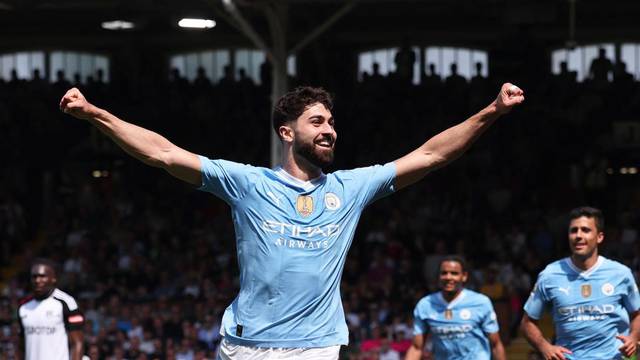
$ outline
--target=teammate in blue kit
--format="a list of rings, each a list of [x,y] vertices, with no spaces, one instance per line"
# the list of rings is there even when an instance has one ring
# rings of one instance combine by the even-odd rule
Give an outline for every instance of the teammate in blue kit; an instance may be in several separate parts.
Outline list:
[[[298,88],[279,99],[273,112],[273,126],[282,143],[282,158],[280,166],[271,169],[245,165],[223,160],[211,160],[179,148],[160,135],[126,122],[88,102],[77,89],[69,89],[60,102],[61,110],[78,118],[87,120],[112,139],[128,153],[147,164],[165,169],[172,175],[219,197],[230,205],[235,228],[240,276],[240,293],[224,313],[221,332],[224,337],[219,355],[223,359],[256,359],[273,357],[337,359],[340,346],[348,343],[348,332],[339,290],[344,263],[362,210],[373,201],[419,180],[431,171],[443,166],[459,156],[499,117],[524,100],[523,90],[508,83],[503,85],[495,101],[475,115],[435,136],[409,154],[391,163],[325,174],[321,170],[332,162],[337,137],[331,112],[332,100],[323,89],[307,87]]]
[[[430,334],[433,345],[433,351],[436,359],[457,360],[467,359],[472,360],[491,360],[506,360],[505,351],[498,332],[499,328],[494,310],[490,299],[486,296],[464,288],[468,276],[464,261],[458,256],[449,256],[441,261],[439,271],[440,286],[441,291],[428,295],[419,301],[414,310],[414,337],[411,346],[407,352],[405,360],[421,360],[426,335]]]
[[[549,264],[539,275],[537,282],[524,308],[525,312],[521,325],[521,329],[528,341],[547,359],[570,359],[583,360],[620,359],[624,356],[630,357],[636,353],[636,348],[640,333],[640,318],[638,314],[640,307],[640,298],[634,278],[628,267],[599,255],[598,246],[604,239],[604,220],[601,210],[589,207],[581,207],[570,211],[569,244],[571,251],[571,256]],[[546,306],[552,313],[557,341],[555,345],[548,342],[544,337],[537,324]]]

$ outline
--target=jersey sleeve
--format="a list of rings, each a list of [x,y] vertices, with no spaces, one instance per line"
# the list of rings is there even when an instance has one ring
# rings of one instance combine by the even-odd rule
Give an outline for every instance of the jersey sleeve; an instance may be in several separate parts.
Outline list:
[[[352,191],[358,193],[358,197],[361,207],[365,207],[371,203],[381,198],[394,192],[396,187],[394,185],[396,173],[395,163],[391,162],[384,165],[376,165],[354,169],[347,172],[352,186]]]
[[[19,302],[16,313],[19,325],[19,333],[20,337],[24,340],[23,336],[25,335],[24,326],[22,319],[23,319],[22,313],[22,309],[24,305],[34,298],[31,296],[27,296],[27,297],[20,299]]]
[[[415,307],[413,314],[413,330],[414,336],[428,333],[429,329],[427,322],[425,321],[424,320],[422,316],[420,316],[420,312],[418,306]]]
[[[622,296],[623,304],[626,310],[631,313],[635,312],[640,310],[640,296],[638,288],[633,275],[629,269],[625,269],[623,276],[623,289]]]
[[[251,172],[254,167],[225,160],[212,160],[202,156],[199,156],[201,164],[202,184],[199,190],[211,193],[230,204],[241,199],[245,194],[252,182]]]
[[[22,305],[20,305],[17,310],[17,312],[16,310],[19,327],[19,335],[22,339],[25,333],[24,329],[24,325],[22,321],[22,317],[20,311]]]
[[[492,305],[491,301],[487,297],[486,302],[486,307],[487,311],[486,311],[482,320],[481,327],[484,333],[488,334],[495,333],[499,332],[499,325],[497,320],[497,316]]]
[[[548,302],[548,298],[546,292],[544,284],[545,284],[545,276],[542,272],[538,277],[538,278],[530,295],[527,301],[524,306],[524,310],[530,318],[537,320],[541,318],[545,307]]]
[[[82,330],[85,320],[84,316],[78,307],[76,302],[72,300],[62,301],[63,307],[63,314],[65,327],[67,331]]]

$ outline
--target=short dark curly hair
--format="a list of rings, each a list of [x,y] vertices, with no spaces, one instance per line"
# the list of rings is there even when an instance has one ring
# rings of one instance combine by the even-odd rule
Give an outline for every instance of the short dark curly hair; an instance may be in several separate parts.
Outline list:
[[[327,91],[322,88],[316,87],[305,86],[298,87],[279,98],[274,107],[272,119],[273,130],[280,136],[278,129],[283,125],[289,122],[294,121],[303,113],[308,106],[318,103],[323,104],[330,112],[333,107],[333,101],[332,97]]]
[[[50,267],[56,277],[59,274],[60,270],[59,264],[50,259],[46,258],[35,258],[31,263],[31,268],[32,268],[37,265],[43,265],[49,267]]]
[[[583,206],[570,210],[569,217],[570,221],[577,219],[581,217],[593,218],[594,219],[597,231],[601,232],[604,231],[605,224],[604,219],[603,212],[599,209],[592,207],[587,206]]]
[[[467,269],[468,268],[467,264],[465,260],[462,256],[456,255],[448,255],[441,259],[439,266],[438,271],[439,274],[439,269],[445,261],[446,262],[456,262],[460,264],[462,272],[468,272]]]

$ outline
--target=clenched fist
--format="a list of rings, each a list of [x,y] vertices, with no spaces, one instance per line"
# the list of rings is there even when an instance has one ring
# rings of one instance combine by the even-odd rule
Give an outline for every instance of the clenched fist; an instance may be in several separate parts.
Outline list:
[[[77,88],[73,88],[68,90],[62,98],[60,102],[60,110],[77,118],[87,120],[94,118],[97,114],[98,108],[93,105],[87,101],[81,92]]]
[[[524,91],[518,87],[510,83],[503,84],[499,93],[496,99],[496,107],[497,111],[501,114],[505,114],[509,112],[513,107],[523,102],[524,100]]]

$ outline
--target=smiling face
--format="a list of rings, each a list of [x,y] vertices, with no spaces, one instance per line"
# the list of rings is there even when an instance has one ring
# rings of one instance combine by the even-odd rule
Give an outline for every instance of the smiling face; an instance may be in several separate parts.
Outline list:
[[[574,257],[584,260],[598,255],[597,248],[604,238],[603,232],[598,229],[596,223],[596,219],[592,217],[581,216],[571,220],[569,227],[569,246]]]
[[[333,163],[335,144],[337,134],[334,128],[334,120],[330,111],[322,103],[315,103],[305,108],[305,111],[299,116],[297,120],[286,125],[280,127],[281,138],[285,141],[291,141],[294,155],[298,160],[303,160],[318,168],[323,168]]]
[[[467,272],[464,271],[462,265],[457,261],[443,261],[440,266],[440,273],[439,277],[440,283],[440,287],[443,292],[449,294],[455,294],[461,291],[464,285],[467,280]]]

